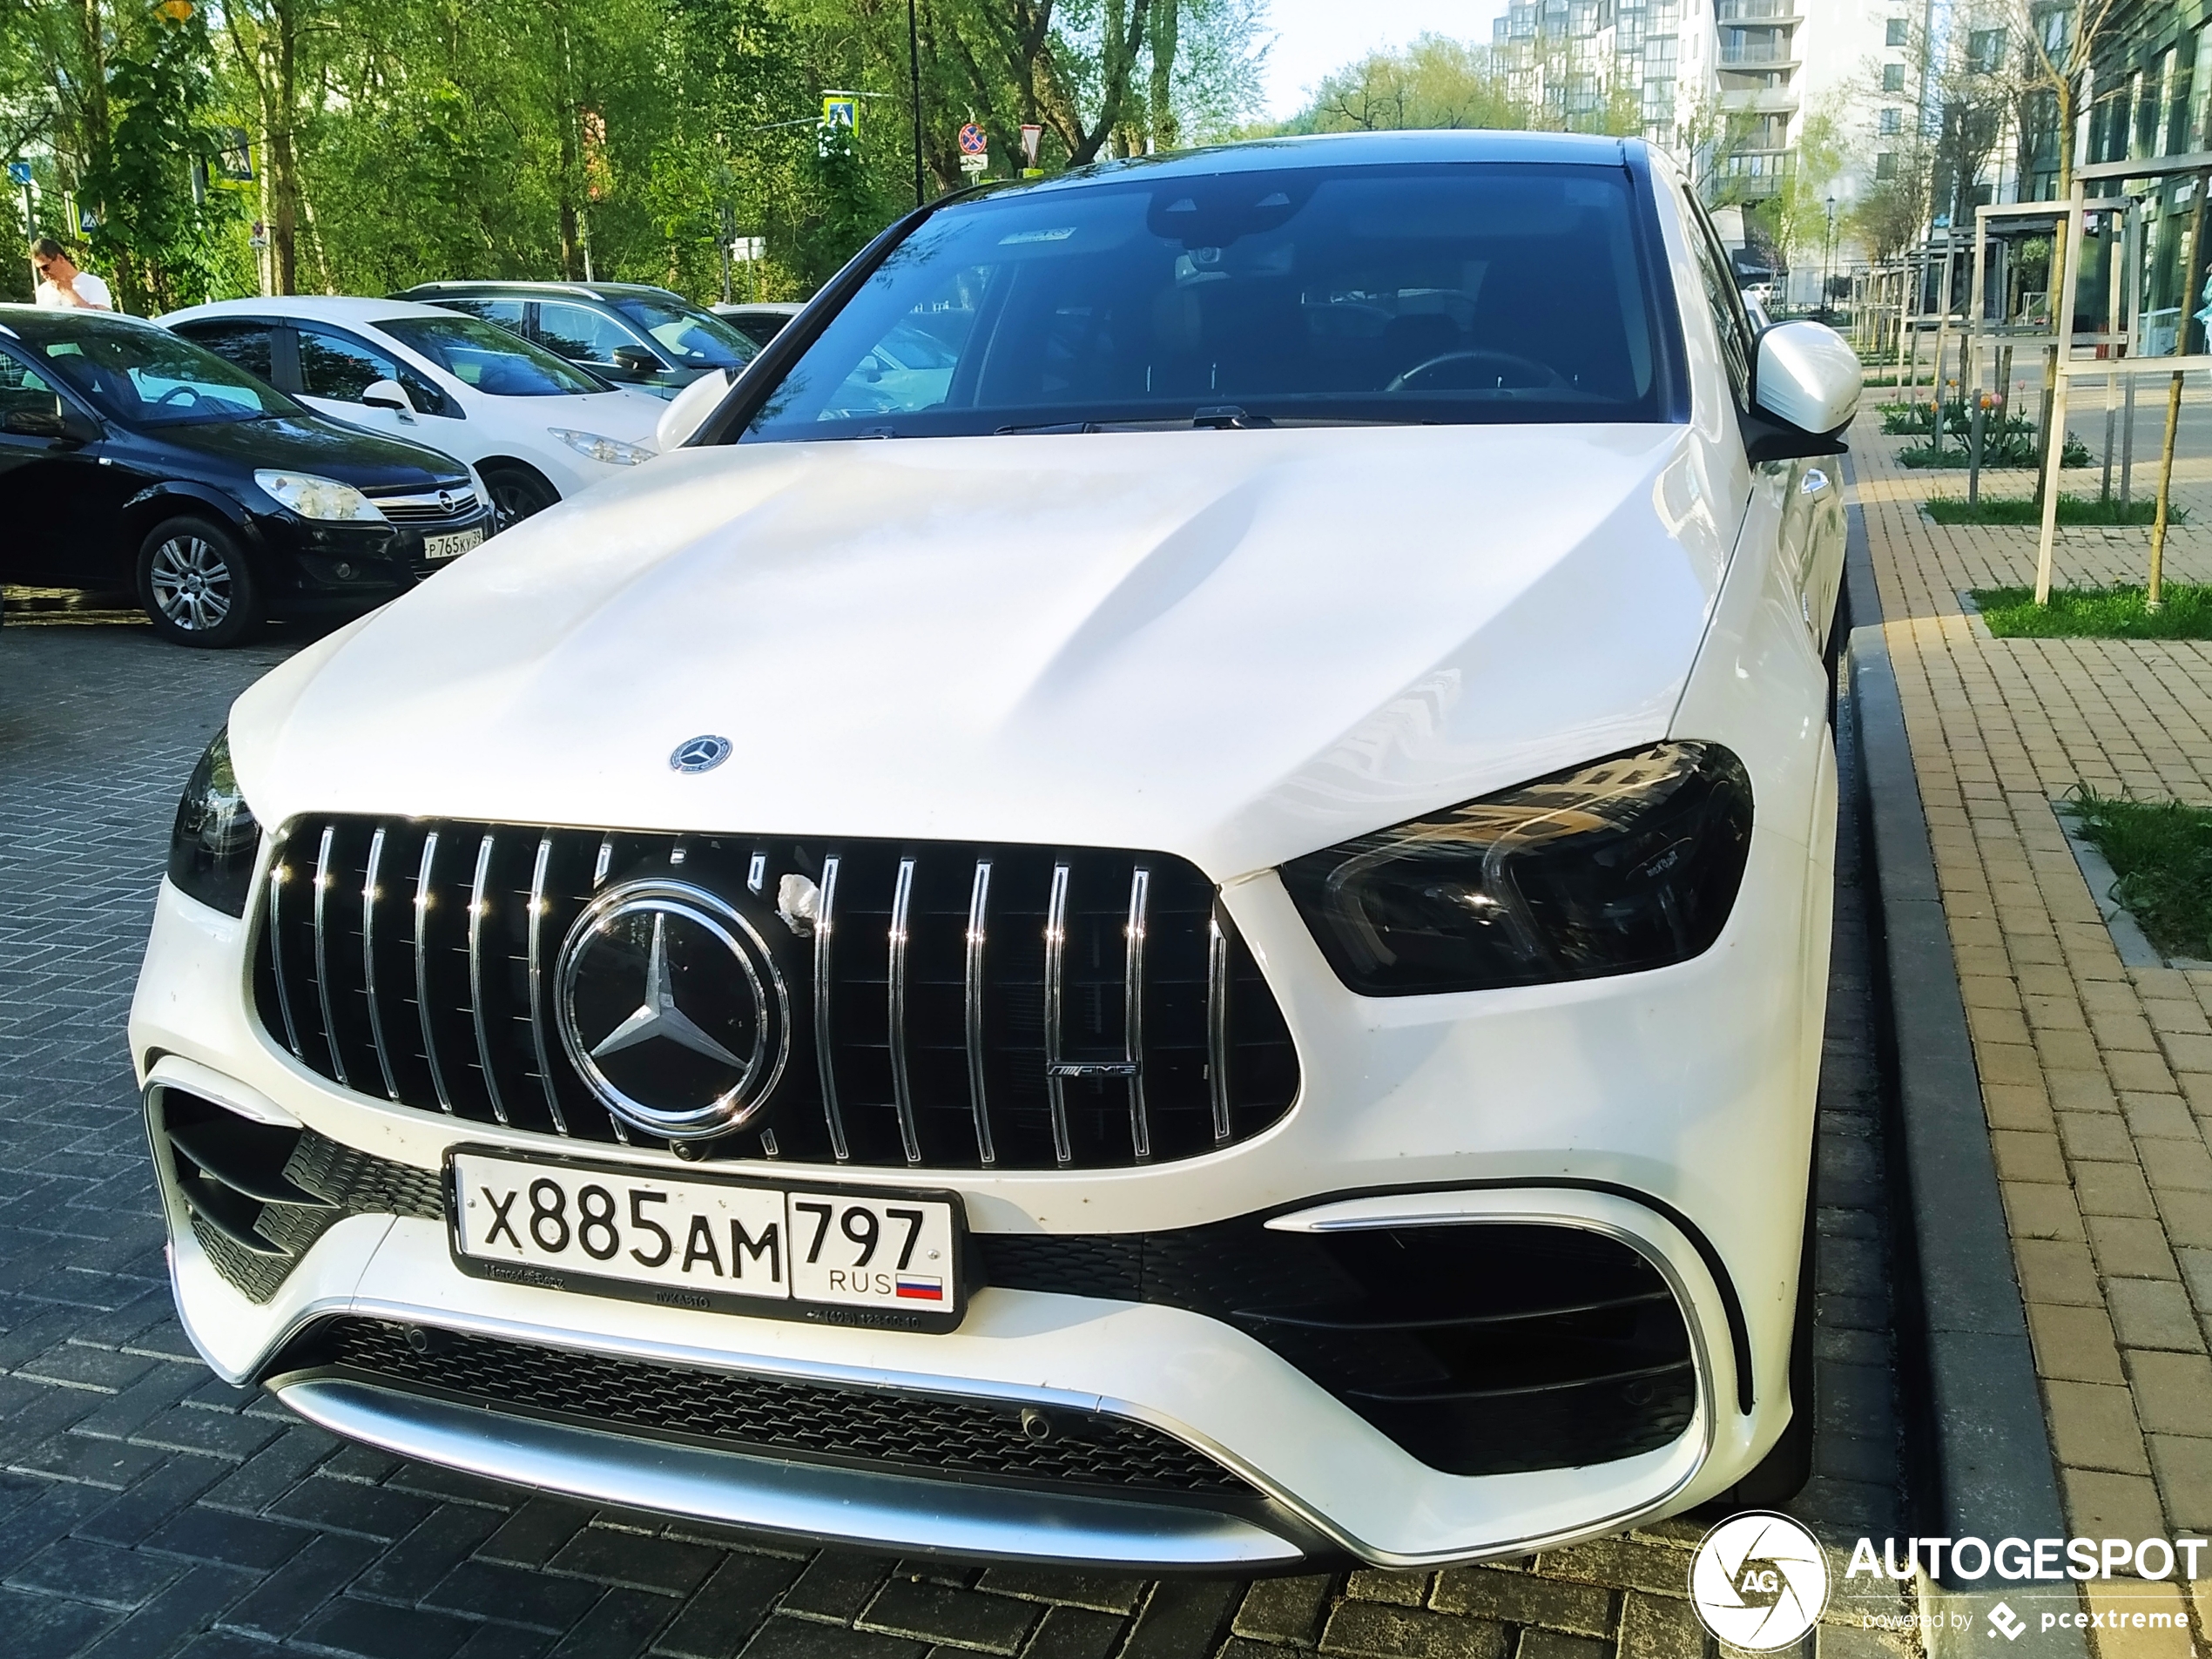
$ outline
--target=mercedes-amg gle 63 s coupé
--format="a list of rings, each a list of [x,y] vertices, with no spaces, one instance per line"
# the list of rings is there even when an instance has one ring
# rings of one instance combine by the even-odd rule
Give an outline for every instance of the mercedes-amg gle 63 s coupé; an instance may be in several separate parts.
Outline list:
[[[1518,1553],[1802,1479],[1809,1408],[1803,1269],[1837,811],[1827,658],[1843,559],[1838,462],[1860,376],[1834,334],[1799,321],[1754,332],[1707,216],[1668,161],[1633,140],[1458,132],[1319,138],[1143,158],[950,196],[887,228],[734,380],[669,407],[680,448],[525,522],[421,590],[303,650],[241,697],[186,788],[131,1026],[185,1324],[210,1365],[333,1430],[399,1453],[597,1501],[894,1551],[1260,1573],[1330,1559],[1409,1568]]]

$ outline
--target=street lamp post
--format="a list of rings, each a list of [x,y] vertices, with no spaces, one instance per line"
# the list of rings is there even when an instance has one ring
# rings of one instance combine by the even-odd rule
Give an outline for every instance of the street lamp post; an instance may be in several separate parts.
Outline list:
[[[1827,219],[1824,253],[1823,274],[1820,300],[1820,316],[1824,321],[1830,317],[1830,287],[1835,228],[1836,200],[1831,195],[1825,201]]]

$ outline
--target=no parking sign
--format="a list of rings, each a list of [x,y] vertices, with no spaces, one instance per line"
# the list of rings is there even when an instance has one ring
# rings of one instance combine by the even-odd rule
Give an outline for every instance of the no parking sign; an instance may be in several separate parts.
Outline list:
[[[957,140],[961,154],[961,165],[963,172],[973,174],[981,172],[988,167],[988,137],[980,125],[971,121],[963,125],[959,131]]]

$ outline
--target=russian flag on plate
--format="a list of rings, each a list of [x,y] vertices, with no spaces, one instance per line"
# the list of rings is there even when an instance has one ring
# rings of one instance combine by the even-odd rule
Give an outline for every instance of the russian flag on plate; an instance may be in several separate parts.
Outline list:
[[[941,1278],[914,1274],[901,1273],[897,1276],[895,1294],[898,1298],[940,1301],[944,1299],[943,1282]]]

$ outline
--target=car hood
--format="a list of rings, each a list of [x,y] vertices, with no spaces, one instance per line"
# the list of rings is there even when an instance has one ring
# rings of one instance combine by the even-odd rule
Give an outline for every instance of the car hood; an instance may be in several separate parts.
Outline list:
[[[253,421],[184,423],[145,428],[149,438],[248,469],[277,469],[312,473],[366,489],[411,486],[468,478],[465,468],[428,447],[369,434],[352,426],[315,415],[276,417]]]
[[[1724,573],[1736,518],[1703,480],[1687,427],[1314,428],[768,444],[682,450],[529,520],[376,615],[301,653],[239,699],[231,731],[241,784],[265,822],[310,809],[642,828],[1132,846],[1183,853],[1219,880],[1666,732]],[[705,774],[674,772],[671,751],[706,733],[731,739],[731,759]]]
[[[589,432],[628,442],[652,445],[658,422],[668,408],[664,400],[638,389],[624,388],[598,393],[529,398],[501,398],[494,400],[504,417],[533,422],[548,429],[556,428]]]

